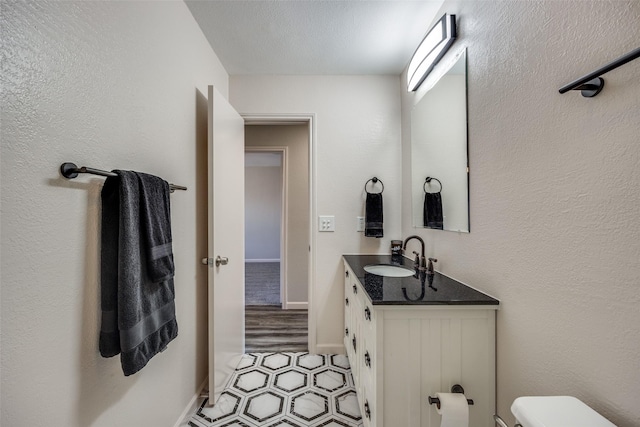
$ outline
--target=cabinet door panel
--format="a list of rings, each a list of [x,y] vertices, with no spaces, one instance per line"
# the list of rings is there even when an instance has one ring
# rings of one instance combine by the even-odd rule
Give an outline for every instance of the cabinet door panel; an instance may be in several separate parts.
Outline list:
[[[376,426],[376,407],[375,394],[372,389],[369,381],[368,377],[363,377],[363,385],[361,393],[361,397],[360,402],[362,418],[364,427],[372,427]]]

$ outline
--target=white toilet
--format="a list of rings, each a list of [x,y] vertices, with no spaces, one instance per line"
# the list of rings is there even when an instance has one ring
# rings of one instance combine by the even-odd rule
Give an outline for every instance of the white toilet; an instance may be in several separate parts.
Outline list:
[[[570,396],[531,396],[529,397],[520,397],[514,400],[511,410],[517,421],[524,427],[617,427],[594,410],[578,399]]]

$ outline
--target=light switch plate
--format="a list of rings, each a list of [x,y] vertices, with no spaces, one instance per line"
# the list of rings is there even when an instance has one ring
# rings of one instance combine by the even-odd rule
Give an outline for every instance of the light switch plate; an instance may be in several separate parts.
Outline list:
[[[356,217],[357,221],[356,222],[356,231],[359,232],[363,232],[365,228],[365,217],[360,216]]]
[[[331,215],[332,216],[319,216],[319,221],[318,225],[320,233],[321,232],[334,232],[335,230],[335,216]]]

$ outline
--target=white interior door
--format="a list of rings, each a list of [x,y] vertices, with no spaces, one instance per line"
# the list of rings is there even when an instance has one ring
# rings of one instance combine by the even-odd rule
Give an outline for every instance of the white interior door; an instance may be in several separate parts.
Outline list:
[[[215,403],[244,351],[244,120],[213,86],[209,86],[208,93],[209,114],[208,119],[209,209],[208,246],[209,346],[209,404]]]

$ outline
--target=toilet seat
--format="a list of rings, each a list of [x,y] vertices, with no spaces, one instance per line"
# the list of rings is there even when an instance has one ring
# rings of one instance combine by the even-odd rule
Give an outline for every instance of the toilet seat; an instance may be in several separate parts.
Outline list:
[[[515,399],[511,407],[511,411],[518,421],[524,427],[617,427],[594,410],[578,399],[570,396],[527,396]]]

